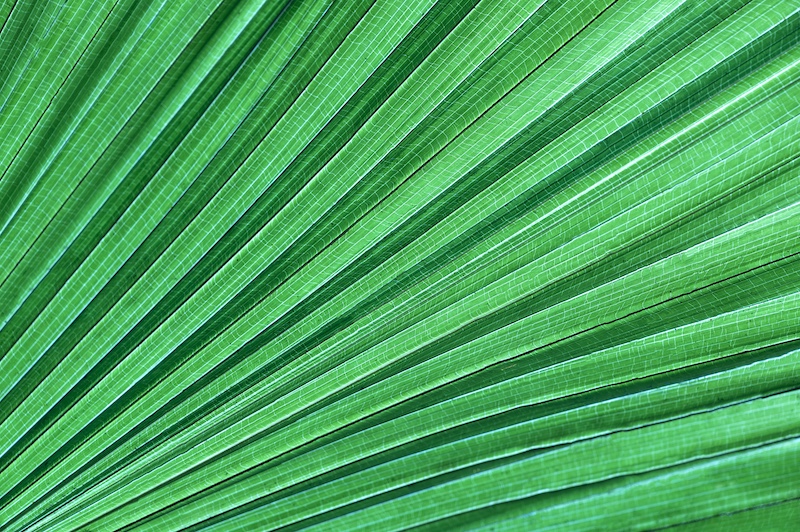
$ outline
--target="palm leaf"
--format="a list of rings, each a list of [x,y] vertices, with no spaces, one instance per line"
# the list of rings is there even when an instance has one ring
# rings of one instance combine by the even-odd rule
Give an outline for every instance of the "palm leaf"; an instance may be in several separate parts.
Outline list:
[[[800,112],[800,2],[793,0],[536,0],[511,3],[488,0],[314,0],[80,1],[8,0],[0,11],[0,530],[523,529],[792,528],[800,518]]]

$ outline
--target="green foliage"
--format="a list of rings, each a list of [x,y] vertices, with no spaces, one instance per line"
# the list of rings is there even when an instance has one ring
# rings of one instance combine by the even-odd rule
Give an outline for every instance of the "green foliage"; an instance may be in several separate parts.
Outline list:
[[[651,529],[680,526],[685,530],[795,529],[800,520],[800,0],[180,0],[4,0],[0,12],[0,530],[266,530]]]

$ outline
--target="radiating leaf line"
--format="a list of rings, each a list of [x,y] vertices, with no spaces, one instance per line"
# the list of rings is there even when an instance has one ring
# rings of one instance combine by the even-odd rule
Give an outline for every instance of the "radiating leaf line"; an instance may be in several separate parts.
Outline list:
[[[647,529],[781,525],[796,514],[797,392],[800,292],[798,233],[800,2],[770,0],[523,0],[510,4],[488,0],[352,0],[69,3],[35,0],[3,3],[0,33],[0,219],[0,530],[503,529]]]

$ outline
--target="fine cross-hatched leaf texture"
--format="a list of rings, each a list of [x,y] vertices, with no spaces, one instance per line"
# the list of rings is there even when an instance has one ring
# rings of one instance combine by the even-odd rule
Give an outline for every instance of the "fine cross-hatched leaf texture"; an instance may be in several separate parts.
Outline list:
[[[800,0],[3,0],[0,6],[0,531],[343,530],[799,530],[800,510]]]

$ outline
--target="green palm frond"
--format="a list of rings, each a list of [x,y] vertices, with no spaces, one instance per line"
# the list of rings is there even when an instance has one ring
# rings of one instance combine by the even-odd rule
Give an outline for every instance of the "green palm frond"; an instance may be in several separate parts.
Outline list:
[[[794,529],[800,525],[800,46],[800,0],[75,0],[4,0],[0,16],[0,530],[477,530]]]

